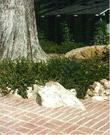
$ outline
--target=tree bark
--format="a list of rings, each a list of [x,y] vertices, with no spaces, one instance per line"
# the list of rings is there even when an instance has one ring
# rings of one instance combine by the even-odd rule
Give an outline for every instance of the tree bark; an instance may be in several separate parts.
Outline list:
[[[28,58],[35,61],[44,60],[46,60],[47,56],[39,44],[37,32],[35,16],[34,7],[34,0],[0,0],[0,57],[1,59],[8,58],[13,60],[16,59],[24,57],[24,58]]]

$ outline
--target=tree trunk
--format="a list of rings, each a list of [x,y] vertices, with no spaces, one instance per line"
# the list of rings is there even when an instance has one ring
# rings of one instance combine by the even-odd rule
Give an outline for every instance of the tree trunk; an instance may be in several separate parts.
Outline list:
[[[40,46],[39,43],[37,33],[36,22],[35,18],[34,5],[34,0],[0,0],[0,57],[1,59],[8,58],[12,59],[12,60],[24,57],[24,58],[28,58],[35,61],[42,60],[46,60],[47,56]]]

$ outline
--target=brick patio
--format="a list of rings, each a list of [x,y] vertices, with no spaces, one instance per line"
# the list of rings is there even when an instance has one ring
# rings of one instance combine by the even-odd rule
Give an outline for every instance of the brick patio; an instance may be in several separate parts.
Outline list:
[[[79,134],[88,135],[109,135],[109,107],[109,102],[107,101],[102,102],[98,101],[92,101],[91,99],[82,101],[86,107],[87,111],[83,112],[80,111],[72,108],[63,108],[65,107],[54,109],[50,109],[38,106],[34,101],[27,99],[23,99],[11,96],[12,97],[0,97],[0,135],[45,135],[43,134],[52,135],[58,135],[62,134],[63,135],[67,134],[72,135],[81,135]]]

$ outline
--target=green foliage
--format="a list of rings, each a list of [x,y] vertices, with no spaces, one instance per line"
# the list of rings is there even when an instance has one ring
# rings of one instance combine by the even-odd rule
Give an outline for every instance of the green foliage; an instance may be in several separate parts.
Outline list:
[[[45,52],[48,53],[55,53],[59,52],[59,47],[61,46],[56,45],[58,44],[52,41],[44,40],[40,40],[40,44]]]
[[[34,63],[30,61],[22,59],[21,61],[14,62],[9,60],[5,60],[0,62],[0,84],[1,92],[5,92],[6,94],[6,87],[10,87],[13,91],[14,93],[15,89],[16,89],[20,90],[17,92],[24,98],[26,98],[27,92],[27,87],[33,85],[37,79],[37,83],[42,84],[44,84],[50,80],[57,81],[63,85],[66,89],[74,88],[76,89],[78,94],[76,95],[80,98],[84,98],[84,97],[86,93],[87,87],[95,81],[97,81],[103,78],[107,78],[108,76],[108,61],[105,60],[106,56],[103,60],[101,59],[84,60],[82,61],[77,60],[59,59],[49,60],[46,64],[41,62],[42,63]]]
[[[71,36],[69,28],[67,23],[64,21],[61,25],[62,29],[63,39],[64,42],[70,42],[72,38],[72,36]]]
[[[52,53],[63,54],[71,50],[76,48],[84,46],[82,45],[84,44],[78,43],[77,43],[69,41],[70,42],[66,41],[59,45],[56,43],[51,41],[45,40],[40,40],[40,44],[45,52],[48,53]]]
[[[94,44],[99,44],[97,45],[102,44],[107,44],[108,46],[109,42],[109,35],[107,31],[107,26],[105,21],[101,20],[97,22],[96,25],[95,33],[94,40]]]
[[[52,41],[49,41],[43,38],[40,38],[40,44],[45,52],[48,53],[52,53],[63,54],[73,49],[84,46],[82,43],[77,43],[73,40],[69,30],[68,24],[65,22],[61,24],[62,33],[63,37],[63,42],[62,42],[58,44]]]

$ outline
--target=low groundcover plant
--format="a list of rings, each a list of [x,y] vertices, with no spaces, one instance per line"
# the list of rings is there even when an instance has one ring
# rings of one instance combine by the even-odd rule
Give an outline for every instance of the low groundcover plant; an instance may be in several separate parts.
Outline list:
[[[97,58],[86,60],[64,59],[66,58],[60,59],[54,59],[50,60],[46,63],[41,62],[39,63],[35,63],[31,61],[25,59],[19,60],[15,62],[10,60],[6,60],[0,61],[0,89],[1,93],[7,94],[9,92],[7,89],[9,86],[14,93],[15,89],[18,89],[18,94],[19,94],[24,98],[28,97],[27,96],[27,88],[28,86],[32,86],[35,82],[36,79],[37,81],[37,83],[42,85],[49,81],[56,81],[60,83],[67,89],[75,88],[77,91],[77,97],[82,98],[84,98],[88,87],[95,81],[99,81],[99,80],[104,78],[108,78],[108,72],[109,68],[108,59],[108,55],[106,56],[105,54],[106,57],[101,58]]]

